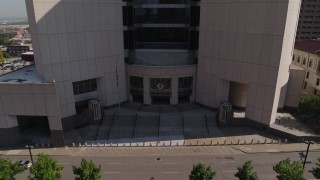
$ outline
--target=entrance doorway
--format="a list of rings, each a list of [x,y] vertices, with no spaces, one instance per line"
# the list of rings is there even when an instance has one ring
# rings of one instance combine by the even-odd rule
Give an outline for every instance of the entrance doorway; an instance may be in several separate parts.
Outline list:
[[[192,95],[193,85],[193,77],[182,77],[180,78],[179,79],[179,83],[178,88],[179,86],[178,92],[179,104],[186,103],[190,103],[190,99]]]
[[[51,141],[51,133],[49,125],[48,118],[45,116],[17,116],[18,123],[21,135],[21,140],[24,142],[28,142],[33,141],[37,143],[42,143],[40,142],[46,143],[50,143]]]

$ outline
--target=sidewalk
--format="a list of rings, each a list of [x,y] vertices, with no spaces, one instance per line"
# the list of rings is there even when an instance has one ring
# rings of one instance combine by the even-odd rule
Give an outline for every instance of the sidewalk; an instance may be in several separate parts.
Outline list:
[[[270,144],[248,145],[237,145],[215,146],[191,146],[163,147],[80,147],[51,148],[32,149],[32,154],[35,155],[43,152],[49,155],[54,156],[183,156],[206,155],[212,155],[235,154],[239,154],[246,153],[250,154],[259,153],[273,153],[294,152],[305,151],[308,145],[300,143],[296,144]],[[12,150],[0,151],[0,156],[17,156],[21,155],[24,156],[29,155],[28,149],[22,149],[20,150]],[[314,144],[310,146],[310,151],[320,151],[320,144]]]

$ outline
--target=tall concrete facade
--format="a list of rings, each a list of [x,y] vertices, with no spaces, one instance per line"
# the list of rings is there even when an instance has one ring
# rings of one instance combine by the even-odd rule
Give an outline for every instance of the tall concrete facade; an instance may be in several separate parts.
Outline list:
[[[264,0],[251,1],[241,0],[237,1],[201,0],[201,16],[200,29],[198,75],[197,88],[197,102],[213,107],[218,107],[221,101],[229,101],[230,82],[236,82],[248,85],[246,112],[247,118],[266,125],[272,124],[275,120],[281,88],[288,82],[290,60],[291,58],[300,4],[299,0],[274,1]]]
[[[59,146],[64,145],[63,131],[84,125],[91,121],[81,119],[86,113],[88,100],[98,99],[104,107],[113,106],[120,102],[135,101],[145,104],[164,104],[197,103],[217,109],[222,101],[229,101],[236,107],[246,109],[246,118],[262,125],[268,125],[274,122],[278,106],[280,97],[286,97],[281,91],[288,81],[290,65],[300,6],[300,0],[239,0],[235,1],[217,0],[180,0],[170,1],[134,0],[26,0],[27,9],[35,57],[35,69],[18,71],[6,76],[0,77],[0,86],[1,98],[9,103],[6,93],[15,98],[18,96],[9,93],[7,86],[11,89],[20,88],[21,83],[31,87],[27,92],[36,98],[38,92],[47,98],[46,86],[50,86],[50,98],[41,99],[22,99],[35,107],[32,111],[22,111],[16,112],[0,108],[0,127],[17,135],[25,125],[24,120],[34,116],[42,116],[47,117],[54,145]],[[37,114],[38,104],[49,104],[43,107],[43,113]],[[26,72],[33,72],[32,76],[25,76]],[[0,145],[6,144],[5,140],[0,140]],[[16,90],[17,94],[22,93]]]

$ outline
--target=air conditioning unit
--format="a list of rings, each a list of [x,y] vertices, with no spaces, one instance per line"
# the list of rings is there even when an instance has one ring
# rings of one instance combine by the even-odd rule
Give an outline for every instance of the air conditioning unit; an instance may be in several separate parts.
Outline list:
[[[228,102],[223,102],[220,104],[219,111],[219,121],[221,122],[225,122],[223,123],[227,122],[228,119],[233,118],[228,116],[232,116],[232,104]]]
[[[95,100],[91,100],[88,102],[88,106],[89,110],[91,110],[93,113],[93,120],[100,120],[102,118],[102,114],[101,105],[99,101],[94,99]]]

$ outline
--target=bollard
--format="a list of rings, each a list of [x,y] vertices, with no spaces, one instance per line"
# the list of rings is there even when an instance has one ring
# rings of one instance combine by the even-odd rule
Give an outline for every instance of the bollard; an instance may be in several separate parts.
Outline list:
[[[264,144],[267,144],[267,140],[266,138]]]
[[[85,143],[85,146],[88,147],[87,143]]]
[[[240,145],[240,139],[238,139],[238,143],[236,144]]]
[[[254,140],[252,138],[251,144],[255,143],[254,142]]]
[[[150,143],[150,147],[152,147],[151,141]]]
[[[170,146],[172,146],[172,141],[170,139]]]
[[[185,146],[185,141],[183,141],[183,146]]]
[[[143,142],[143,148],[145,146],[145,142]]]
[[[199,140],[197,140],[196,146],[199,146]]]
[[[132,146],[132,142],[131,141],[129,145],[130,145],[131,148]]]
[[[91,143],[91,147],[94,147],[94,145],[95,144]]]
[[[75,143],[72,143],[73,147],[75,147]]]
[[[247,143],[246,139],[244,142],[244,145],[248,144]]]
[[[81,143],[79,143],[79,147],[82,147]]]
[[[224,145],[226,145],[227,141],[226,139],[224,142]]]
[[[104,147],[107,147],[107,143],[104,143]]]

